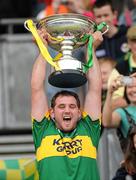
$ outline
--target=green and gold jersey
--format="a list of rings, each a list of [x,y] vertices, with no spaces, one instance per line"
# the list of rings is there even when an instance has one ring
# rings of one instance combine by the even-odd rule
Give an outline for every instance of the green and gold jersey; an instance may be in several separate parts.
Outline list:
[[[37,122],[34,118],[33,121],[33,134],[36,151],[36,155],[38,163],[38,168],[40,180],[99,180],[99,174],[97,166],[97,162],[96,158],[97,154],[97,150],[100,134],[100,120],[92,121],[88,115],[84,115],[77,125],[76,129],[69,133],[64,133],[57,129],[53,120],[51,120],[49,116],[45,116],[45,118],[41,122]]]

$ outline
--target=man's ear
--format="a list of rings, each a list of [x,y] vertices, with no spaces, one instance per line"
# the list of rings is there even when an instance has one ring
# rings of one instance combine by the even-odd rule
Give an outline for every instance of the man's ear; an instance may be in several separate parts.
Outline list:
[[[116,10],[115,9],[113,13],[114,15],[114,19],[117,19],[118,15],[118,11]]]
[[[82,114],[81,110],[79,108],[79,120],[81,118]]]
[[[52,108],[48,111],[50,111],[50,115],[53,120],[55,117],[53,108]]]

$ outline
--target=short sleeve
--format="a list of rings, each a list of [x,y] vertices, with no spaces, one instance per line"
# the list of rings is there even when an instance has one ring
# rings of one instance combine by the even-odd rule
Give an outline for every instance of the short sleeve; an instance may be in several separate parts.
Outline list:
[[[48,127],[50,122],[50,118],[46,116],[42,119],[43,120],[39,122],[35,119],[32,120],[32,129],[33,137],[36,150],[40,145],[44,134],[44,133]]]
[[[101,119],[100,118],[94,121],[95,120],[92,121],[91,117],[89,115],[85,115],[87,116],[84,116],[83,121],[85,123],[88,130],[88,132],[91,138],[93,144],[97,149],[99,141],[100,137],[101,127]]]

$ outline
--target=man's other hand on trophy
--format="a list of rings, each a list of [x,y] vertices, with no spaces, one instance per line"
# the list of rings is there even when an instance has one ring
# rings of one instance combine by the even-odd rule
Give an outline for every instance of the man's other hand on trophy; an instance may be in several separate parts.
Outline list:
[[[92,33],[90,30],[89,35],[90,33],[90,37],[92,40],[92,42],[90,42],[90,38],[87,45],[88,46],[86,56],[87,54],[87,58],[85,59],[88,59],[89,55],[89,51],[93,50],[93,53],[95,51],[102,42],[103,41],[103,37],[101,31],[96,31]]]
[[[59,43],[57,41],[53,39],[49,33],[47,32],[45,28],[40,28],[38,29],[37,30],[38,34],[45,46],[47,47],[49,42],[53,44]],[[33,36],[33,40],[37,45],[37,43],[34,37]]]
[[[91,34],[93,38],[93,48],[94,50],[102,43],[103,39],[102,33],[99,31],[95,31],[97,32],[91,33]]]
[[[42,29],[39,29],[37,30],[40,37],[46,47],[47,47],[47,43],[49,38],[49,34],[47,33],[46,29],[40,28]]]

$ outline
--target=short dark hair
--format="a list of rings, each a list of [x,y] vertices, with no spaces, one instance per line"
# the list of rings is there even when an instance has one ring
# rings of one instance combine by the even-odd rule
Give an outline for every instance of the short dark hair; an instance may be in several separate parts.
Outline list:
[[[78,108],[80,108],[80,102],[79,97],[76,93],[72,91],[63,90],[58,92],[52,97],[51,104],[51,108],[54,108],[55,106],[55,102],[57,98],[57,97],[62,96],[73,96],[76,100]]]
[[[113,4],[111,0],[97,0],[94,4],[93,9],[98,8],[100,8],[104,6],[109,5],[111,8],[113,12],[115,10],[113,6]]]

